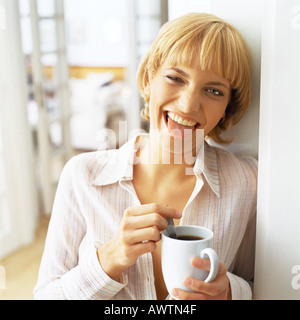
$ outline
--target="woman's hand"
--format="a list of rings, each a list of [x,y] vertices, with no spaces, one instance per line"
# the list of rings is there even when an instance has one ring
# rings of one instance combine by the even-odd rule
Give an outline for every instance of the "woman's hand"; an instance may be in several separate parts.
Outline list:
[[[226,266],[220,262],[217,276],[213,281],[208,283],[189,277],[184,279],[184,285],[195,292],[190,292],[179,289],[176,288],[172,290],[172,295],[181,300],[231,300],[231,294],[230,283],[228,278],[226,274],[227,270]],[[209,271],[210,269],[210,261],[206,259],[194,258],[192,262],[192,265],[197,268]]]
[[[181,217],[181,213],[165,205],[153,204],[149,204],[128,208],[125,211],[117,233],[108,243],[101,247],[97,250],[98,259],[104,271],[114,280],[118,280],[122,272],[128,267],[136,263],[137,260],[140,255],[154,251],[156,247],[156,243],[161,239],[161,233],[167,226],[166,216],[177,219]]]

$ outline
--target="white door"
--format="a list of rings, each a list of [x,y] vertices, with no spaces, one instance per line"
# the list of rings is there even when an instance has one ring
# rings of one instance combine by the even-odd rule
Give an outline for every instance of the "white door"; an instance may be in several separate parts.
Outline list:
[[[13,219],[11,207],[9,199],[9,194],[6,159],[4,153],[6,148],[4,138],[4,109],[7,105],[7,83],[5,80],[5,74],[4,70],[6,70],[5,63],[7,59],[7,52],[3,50],[0,50],[0,125],[0,259],[4,257],[8,253],[14,250],[17,246],[17,239],[13,231]],[[7,37],[7,9],[3,0],[0,0],[0,47],[5,48]]]
[[[0,130],[0,259],[7,255],[18,247],[18,238],[16,232],[16,228],[14,228],[13,213],[9,196],[9,192],[7,172],[7,167],[5,162],[4,149],[3,132],[3,128],[1,125]],[[2,89],[0,92],[1,102],[3,103]],[[1,117],[2,120],[2,114]]]
[[[31,137],[27,117],[26,83],[24,62],[21,45],[18,4],[18,0],[0,0],[0,49],[0,93],[0,259],[21,246],[30,243],[34,238],[34,233],[38,214],[37,191],[35,184],[34,171]]]

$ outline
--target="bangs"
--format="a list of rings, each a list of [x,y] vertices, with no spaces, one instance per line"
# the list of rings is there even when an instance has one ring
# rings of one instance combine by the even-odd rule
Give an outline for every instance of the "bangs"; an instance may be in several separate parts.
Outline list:
[[[240,59],[243,55],[239,53],[239,49],[236,44],[237,39],[228,27],[224,23],[214,22],[196,32],[194,26],[189,26],[189,28],[184,28],[179,32],[183,35],[179,36],[173,29],[172,33],[177,35],[173,42],[171,33],[161,39],[158,47],[159,49],[155,56],[160,60],[153,64],[157,66],[167,62],[171,65],[181,65],[192,68],[194,59],[199,59],[200,67],[203,71],[208,71],[213,72],[229,81],[231,88],[235,88],[241,85],[243,70],[241,70],[242,63]]]

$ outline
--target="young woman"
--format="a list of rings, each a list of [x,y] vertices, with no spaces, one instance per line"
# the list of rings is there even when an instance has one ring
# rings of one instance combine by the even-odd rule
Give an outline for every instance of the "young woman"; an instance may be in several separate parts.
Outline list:
[[[142,114],[150,123],[150,133],[136,136],[119,149],[83,154],[75,157],[68,162],[62,173],[57,191],[40,270],[38,283],[34,291],[35,299],[166,299],[168,295],[163,279],[161,268],[160,247],[161,231],[167,227],[166,217],[174,218],[177,224],[190,224],[206,226],[215,233],[214,247],[220,259],[219,272],[214,281],[207,283],[191,278],[184,279],[184,284],[195,292],[188,292],[174,287],[172,294],[179,299],[251,299],[251,282],[253,275],[255,236],[256,189],[257,163],[251,157],[239,158],[228,152],[210,145],[205,141],[198,145],[196,136],[199,131],[206,137],[210,137],[219,143],[226,143],[220,133],[238,122],[249,105],[251,93],[251,71],[249,54],[246,44],[236,29],[219,18],[208,14],[192,13],[165,24],[159,34],[151,49],[142,62],[138,71],[138,87],[146,103]],[[192,262],[194,267],[209,270],[209,261],[196,257]],[[185,144],[190,141],[189,147],[178,147],[178,140]]]

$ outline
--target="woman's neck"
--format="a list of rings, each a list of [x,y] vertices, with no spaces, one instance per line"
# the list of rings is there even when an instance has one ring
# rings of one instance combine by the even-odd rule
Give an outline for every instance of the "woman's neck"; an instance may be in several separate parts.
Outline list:
[[[163,177],[168,177],[171,179],[181,179],[191,174],[195,159],[194,150],[185,153],[180,150],[176,152],[176,150],[165,143],[162,139],[158,140],[157,137],[153,137],[150,135],[145,136],[140,136],[137,141],[136,163],[144,176],[151,178],[154,181],[159,180]]]

